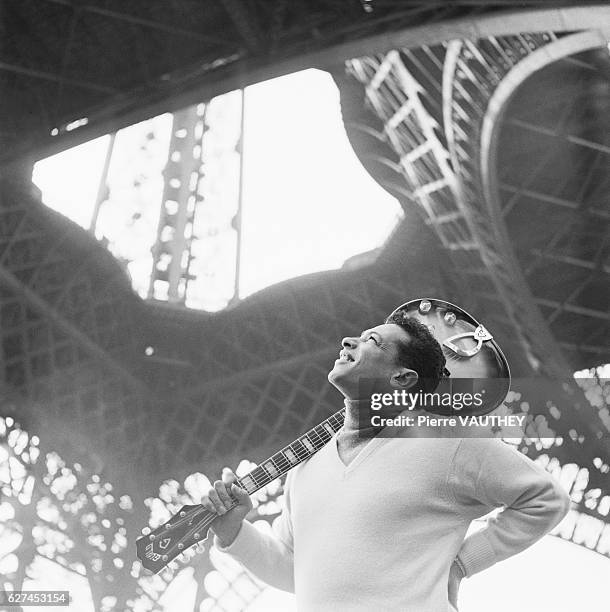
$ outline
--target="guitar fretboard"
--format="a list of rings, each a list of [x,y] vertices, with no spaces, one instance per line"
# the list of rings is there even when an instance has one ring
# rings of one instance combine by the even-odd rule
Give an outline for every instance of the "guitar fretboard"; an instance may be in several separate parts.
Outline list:
[[[246,475],[238,479],[239,484],[250,495],[284,474],[297,465],[308,459],[322,448],[343,425],[346,409],[342,409],[325,420],[267,459]]]

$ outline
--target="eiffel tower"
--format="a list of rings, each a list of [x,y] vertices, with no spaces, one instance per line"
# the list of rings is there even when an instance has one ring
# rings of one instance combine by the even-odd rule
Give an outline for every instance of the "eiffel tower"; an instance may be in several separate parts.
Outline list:
[[[608,226],[609,90],[609,7],[532,1],[529,8],[512,9],[504,2],[456,2],[441,10],[420,2],[378,8],[341,13],[338,2],[326,1],[319,15],[308,14],[306,2],[269,2],[268,23],[234,2],[187,23],[183,16],[111,11],[94,2],[79,11],[45,0],[46,19],[65,20],[69,37],[62,62],[54,63],[31,47],[22,63],[5,56],[0,71],[7,93],[2,122],[2,191],[0,205],[0,395],[3,415],[11,414],[28,430],[40,432],[46,445],[107,475],[140,499],[153,494],[161,481],[200,470],[210,474],[245,457],[259,460],[337,409],[340,398],[325,379],[341,337],[381,320],[404,300],[427,295],[457,303],[484,320],[506,352],[515,377],[549,376],[569,383],[574,372],[610,362]],[[30,179],[32,160],[162,111],[179,109],[249,83],[309,66],[328,68],[338,85],[346,131],[364,166],[403,206],[405,218],[373,262],[283,282],[214,315],[137,298],[122,268],[103,246],[69,220],[43,207]],[[529,456],[545,455],[548,469],[560,475],[568,464],[579,467],[569,481],[575,507],[562,537],[610,556],[608,451],[610,426],[607,404],[591,404],[575,384],[566,385],[552,430],[552,446],[522,445]],[[51,49],[57,41],[36,12],[25,4],[5,9],[6,20],[26,20]],[[132,32],[136,66],[122,66],[122,57],[112,47],[110,25]],[[185,41],[171,64],[147,47],[153,36],[171,48],[178,36]],[[96,61],[94,42],[83,34],[94,26],[106,62]],[[189,131],[195,125],[186,111],[179,117]],[[219,26],[233,34],[218,41]],[[189,246],[183,241],[173,249],[180,254]],[[146,358],[147,347],[153,347],[156,359]],[[51,111],[35,113],[36,103]]]

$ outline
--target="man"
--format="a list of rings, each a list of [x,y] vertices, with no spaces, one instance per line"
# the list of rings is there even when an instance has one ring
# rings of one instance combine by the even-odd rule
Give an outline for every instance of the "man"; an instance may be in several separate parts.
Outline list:
[[[377,392],[428,390],[443,376],[445,361],[442,349],[425,324],[397,312],[383,324],[364,331],[359,337],[343,338],[340,354],[327,378],[345,397],[346,416],[343,428],[318,453],[289,473],[286,484],[283,511],[274,524],[274,535],[264,534],[244,520],[252,505],[248,495],[234,483],[235,476],[227,467],[202,504],[220,515],[213,525],[216,548],[233,556],[262,580],[280,589],[295,592],[299,610],[315,612],[333,611],[360,612],[380,611],[445,612],[456,608],[459,581],[523,550],[550,531],[566,515],[570,499],[548,473],[513,448],[495,439],[431,437],[430,429],[408,431],[408,437],[382,437],[361,429],[367,422],[358,416],[370,407],[369,397],[362,397],[361,382],[366,379],[379,381]],[[471,521],[502,505],[505,509],[482,530],[464,539]],[[228,511],[232,495],[240,504]]]

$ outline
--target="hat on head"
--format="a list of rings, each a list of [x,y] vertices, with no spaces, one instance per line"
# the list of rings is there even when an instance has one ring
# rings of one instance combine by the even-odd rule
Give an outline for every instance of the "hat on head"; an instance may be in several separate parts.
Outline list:
[[[425,410],[438,414],[449,414],[480,415],[489,413],[498,407],[504,400],[510,388],[510,371],[508,363],[501,349],[489,331],[465,310],[446,301],[433,298],[421,298],[407,301],[393,311],[390,316],[401,314],[408,318],[413,318],[426,325],[441,346],[446,359],[446,377],[441,380],[435,393],[458,392],[479,393],[480,405],[463,406],[459,409],[444,405],[426,405]]]

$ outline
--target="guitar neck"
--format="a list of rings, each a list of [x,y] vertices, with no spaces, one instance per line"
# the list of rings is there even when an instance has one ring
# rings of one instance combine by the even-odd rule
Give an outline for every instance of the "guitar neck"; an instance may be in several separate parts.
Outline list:
[[[343,425],[346,409],[342,409],[325,420],[264,461],[246,475],[238,479],[240,486],[250,495],[284,474],[297,465],[307,460],[328,443],[333,436]]]

